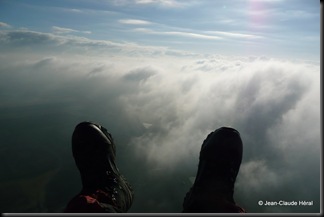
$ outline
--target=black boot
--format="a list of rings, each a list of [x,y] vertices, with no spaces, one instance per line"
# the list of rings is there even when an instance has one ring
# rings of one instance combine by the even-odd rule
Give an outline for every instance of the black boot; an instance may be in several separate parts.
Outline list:
[[[76,126],[72,136],[72,151],[75,162],[80,172],[83,188],[79,195],[74,198],[74,199],[82,197],[92,199],[83,204],[92,203],[94,199],[97,208],[92,211],[97,212],[127,212],[132,204],[134,194],[130,184],[126,180],[120,173],[115,163],[116,153],[116,148],[111,135],[105,128],[97,124],[90,122],[81,122]],[[68,206],[68,212],[79,212],[71,210],[71,207],[80,206],[80,204],[75,205],[72,198]],[[93,209],[84,208],[80,207],[79,211]]]
[[[232,128],[222,127],[209,134],[202,145],[200,153],[198,169],[195,181],[192,187],[186,195],[183,205],[183,212],[206,213],[216,213],[214,212],[226,213],[245,212],[242,208],[236,206],[233,198],[235,181],[239,170],[242,159],[243,145],[239,132]]]

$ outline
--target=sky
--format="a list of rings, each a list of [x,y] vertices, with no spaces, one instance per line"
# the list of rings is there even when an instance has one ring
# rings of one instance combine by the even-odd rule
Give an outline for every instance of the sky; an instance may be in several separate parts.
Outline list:
[[[112,134],[116,142],[118,168],[135,188],[135,199],[129,213],[181,213],[183,198],[191,186],[196,174],[200,147],[203,141],[210,132],[222,126],[231,126],[240,132],[243,142],[243,160],[235,187],[235,201],[250,213],[319,213],[321,209],[321,138],[320,63],[320,2],[316,0],[238,0],[234,1],[126,0],[99,1],[95,0],[31,1],[0,0],[0,121],[0,150],[0,192],[7,200],[0,205],[1,212],[61,212],[66,204],[81,188],[80,178],[71,154],[71,135],[76,124],[85,120],[94,121],[106,127]],[[313,206],[260,206],[258,201],[282,201],[313,201]]]
[[[151,46],[158,46],[186,51],[212,54],[239,55],[263,55],[272,57],[318,59],[320,52],[318,45],[320,41],[319,29],[320,7],[319,1],[315,0],[308,1],[302,0],[259,0],[205,1],[189,0],[185,1],[175,0],[132,0],[90,1],[86,0],[76,1],[44,1],[40,0],[26,1],[14,1],[1,0],[1,28],[20,31],[24,29],[31,31],[44,32],[59,35],[70,35],[88,38],[94,40],[107,40],[119,43],[132,43]]]

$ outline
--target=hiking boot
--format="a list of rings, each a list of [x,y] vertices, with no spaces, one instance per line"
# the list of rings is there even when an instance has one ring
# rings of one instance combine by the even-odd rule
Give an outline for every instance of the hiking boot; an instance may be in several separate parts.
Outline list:
[[[127,212],[133,201],[133,190],[131,186],[121,174],[115,163],[116,155],[116,148],[112,136],[104,127],[92,122],[81,122],[76,126],[72,136],[72,151],[75,162],[79,170],[81,177],[83,189],[79,195],[89,199],[89,201],[96,200],[96,204],[102,207],[102,210],[98,209],[97,212]]]
[[[192,187],[186,195],[183,204],[183,212],[221,212],[225,213],[232,212],[243,212],[242,208],[236,206],[233,198],[235,181],[239,170],[242,159],[243,145],[239,132],[232,128],[226,127],[222,127],[209,134],[202,144],[199,159],[198,169],[195,181]]]

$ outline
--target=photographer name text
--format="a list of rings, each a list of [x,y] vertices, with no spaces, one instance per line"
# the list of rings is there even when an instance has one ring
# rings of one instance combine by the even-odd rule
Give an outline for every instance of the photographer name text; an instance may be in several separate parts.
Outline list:
[[[258,205],[263,206],[313,206],[313,201],[286,201],[282,200],[278,201],[264,201],[260,200],[259,202],[258,200]]]

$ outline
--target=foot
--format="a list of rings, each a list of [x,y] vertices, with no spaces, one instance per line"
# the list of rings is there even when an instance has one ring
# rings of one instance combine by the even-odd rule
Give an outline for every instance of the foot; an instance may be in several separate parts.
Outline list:
[[[102,212],[127,212],[133,201],[133,191],[131,186],[121,174],[116,165],[116,148],[112,136],[104,127],[92,122],[81,122],[76,126],[72,136],[72,151],[75,162],[80,172],[83,188],[81,192],[77,197],[82,197],[86,203],[95,204],[95,211]],[[70,208],[74,202],[70,202]]]
[[[243,212],[242,208],[236,206],[233,198],[235,181],[239,170],[242,159],[243,145],[239,132],[232,128],[226,127],[222,127],[209,134],[202,144],[200,153],[198,169],[195,181],[192,187],[186,195],[183,205],[183,212],[199,212],[203,213],[210,212],[220,212],[225,213],[232,212]]]

